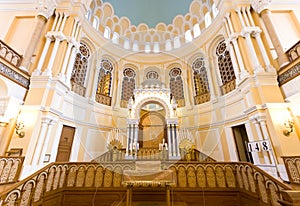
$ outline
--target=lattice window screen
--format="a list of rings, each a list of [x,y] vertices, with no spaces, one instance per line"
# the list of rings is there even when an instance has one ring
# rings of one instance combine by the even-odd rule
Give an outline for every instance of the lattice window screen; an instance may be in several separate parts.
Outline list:
[[[236,78],[234,72],[233,66],[230,55],[229,50],[228,52],[227,47],[225,41],[226,40],[222,40],[218,45],[216,49],[216,53],[218,60],[218,65],[222,82],[223,85],[221,87],[222,93],[225,94],[235,89],[235,80]]]
[[[126,108],[127,108],[127,104],[129,99],[133,96],[133,92],[135,88],[135,77],[136,75],[133,69],[129,68],[125,68],[123,72],[124,78],[123,76],[122,87],[121,103],[121,107]]]
[[[101,62],[101,67],[99,73],[97,90],[96,93],[99,94],[107,96],[110,96],[112,79],[112,73],[113,67],[112,63],[108,60],[107,59],[103,59]]]
[[[180,68],[175,68],[171,69],[171,70],[169,74],[170,76],[170,88],[172,96],[172,97],[176,99],[179,108],[180,107],[184,107],[185,105],[184,95],[183,86],[183,81],[181,75],[182,72]]]
[[[76,56],[74,65],[71,77],[71,81],[81,86],[84,86],[88,63],[88,59],[90,55],[90,52],[88,48],[84,43],[80,43],[79,51]]]

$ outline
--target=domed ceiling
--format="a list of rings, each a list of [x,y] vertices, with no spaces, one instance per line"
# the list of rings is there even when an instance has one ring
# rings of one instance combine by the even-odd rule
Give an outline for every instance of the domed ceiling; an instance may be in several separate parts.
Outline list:
[[[149,28],[154,28],[157,24],[162,22],[167,25],[172,23],[174,17],[180,14],[184,16],[184,15],[188,13],[190,5],[193,0],[103,0],[103,2],[109,2],[113,6],[115,14],[120,17],[125,16],[130,19],[132,25],[138,25],[141,23],[147,24]]]

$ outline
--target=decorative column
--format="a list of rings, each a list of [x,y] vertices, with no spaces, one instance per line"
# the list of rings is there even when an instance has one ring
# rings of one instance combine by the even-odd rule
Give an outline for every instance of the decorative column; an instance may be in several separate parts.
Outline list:
[[[48,64],[47,68],[43,73],[43,75],[50,75],[51,77],[52,73],[52,70],[53,66],[56,56],[60,42],[65,39],[65,37],[62,32],[60,32],[53,34],[53,35],[55,39],[54,47]]]
[[[41,165],[43,164],[44,159],[43,159],[45,156],[49,141],[51,136],[53,124],[54,126],[57,121],[53,119],[49,119],[48,123],[48,127],[45,139],[42,146],[42,150],[40,155],[38,164]]]
[[[235,53],[237,61],[240,71],[240,73],[238,73],[237,78],[239,77],[240,81],[241,80],[250,74],[248,72],[245,68],[244,64],[239,47],[237,41],[238,35],[234,32],[232,24],[228,13],[225,17],[225,20],[224,20],[226,28],[227,28],[227,32],[229,37],[228,40],[232,43]]]
[[[284,51],[284,49],[277,33],[271,18],[271,13],[269,9],[268,8],[270,4],[271,0],[251,0],[251,5],[254,10],[260,15],[265,25],[268,32],[273,45],[277,54],[278,58],[278,62],[280,66],[281,67],[282,67],[289,63],[289,60],[287,56]]]
[[[33,154],[33,158],[31,164],[34,166],[38,165],[39,160],[41,155],[42,148],[45,140],[45,137],[47,133],[48,126],[50,119],[47,117],[43,117],[41,121],[40,131],[37,139],[37,143],[34,150]]]
[[[167,124],[168,132],[167,131],[168,137],[168,144],[169,158],[172,159],[178,159],[180,157],[179,148],[179,139],[177,131],[177,120],[173,120],[167,120]]]
[[[54,40],[52,36],[47,34],[46,37],[46,42],[45,44],[40,58],[39,61],[38,65],[36,69],[33,73],[33,75],[37,75],[37,76],[41,74],[43,63],[44,65],[45,58],[47,53],[49,49],[50,43]]]
[[[7,127],[7,123],[3,122],[0,122],[0,156],[4,156],[6,151],[5,152],[8,141],[8,139],[7,141],[8,137],[4,137],[5,131]]]
[[[137,122],[139,121],[135,119],[128,119],[128,128],[127,135],[128,133],[127,139],[126,156],[128,158],[133,158],[133,154],[137,155],[137,150],[138,152],[139,147],[137,143],[138,143],[138,136],[139,128]]]
[[[254,71],[256,73],[262,72],[264,71],[262,67],[259,62],[257,55],[252,42],[251,39],[250,32],[251,34],[251,29],[245,25],[243,17],[240,10],[242,8],[238,8],[236,11],[239,17],[239,19],[242,25],[242,29],[241,33],[242,35],[245,39],[250,53],[249,56],[253,65]]]
[[[259,120],[258,121],[257,117],[253,119],[253,122],[255,126],[257,134],[258,134],[258,137],[259,141],[265,140],[264,139],[263,134],[261,128]],[[270,164],[270,160],[268,156],[263,154],[263,159],[264,157],[265,164]]]
[[[33,33],[31,37],[30,44],[26,49],[23,58],[20,69],[21,68],[26,71],[28,71],[30,63],[38,42],[40,38],[40,36],[48,19],[52,16],[56,5],[55,5],[53,1],[39,1],[39,3],[36,9],[38,10],[37,20],[34,30],[33,28]]]

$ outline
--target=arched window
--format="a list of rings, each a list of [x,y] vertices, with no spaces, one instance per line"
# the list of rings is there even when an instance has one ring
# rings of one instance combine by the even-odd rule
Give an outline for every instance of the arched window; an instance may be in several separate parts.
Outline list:
[[[191,42],[193,39],[192,35],[191,30],[187,30],[185,33],[185,39],[186,43],[189,42]]]
[[[184,107],[185,105],[184,95],[183,86],[183,81],[181,75],[182,72],[180,68],[175,68],[171,69],[171,70],[169,74],[170,76],[170,88],[172,96],[173,99],[174,97],[177,103],[178,107]]]
[[[150,53],[151,49],[150,44],[151,43],[147,42],[145,44],[145,51],[146,53]]]
[[[130,49],[130,40],[127,38],[125,38],[124,45],[125,50],[126,49]]]
[[[218,14],[219,12],[218,8],[217,8],[215,3],[213,3],[212,8],[213,17],[215,18]]]
[[[235,89],[235,81],[236,77],[235,76],[233,67],[229,51],[228,52],[227,47],[224,39],[218,45],[216,49],[216,53],[218,60],[218,65],[220,73],[220,75],[222,83],[221,90],[222,90],[222,94],[225,94]]]
[[[160,47],[158,42],[154,42],[153,51],[155,53],[159,53],[160,51]]]
[[[87,71],[88,63],[88,59],[90,55],[90,52],[88,48],[84,43],[80,43],[79,51],[76,55],[74,64],[72,72],[70,82],[71,80],[71,90],[80,95],[83,96],[85,95],[85,89],[86,91],[85,84],[85,80]]]
[[[124,78],[123,76],[122,87],[121,103],[121,107],[126,108],[127,108],[128,100],[133,96],[133,92],[135,88],[135,77],[136,75],[133,69],[129,68],[125,68],[123,72]]]
[[[195,24],[193,28],[194,38],[198,37],[199,35],[200,37],[201,31],[199,25],[200,24]]]
[[[98,102],[98,103],[110,106],[111,104],[111,99],[110,95],[111,93],[112,75],[113,66],[111,62],[109,60],[105,59],[104,58],[101,62],[98,79],[96,94],[96,102]]]
[[[206,28],[211,24],[212,20],[210,14],[210,12],[207,12],[204,17],[205,17],[205,26]]]
[[[168,39],[167,41],[166,39],[165,49],[166,51],[170,51],[172,48],[172,43],[170,39]]]
[[[105,38],[110,39],[110,35],[111,31],[109,27],[106,26],[104,32],[104,36]]]
[[[180,38],[177,36],[175,37],[174,38],[174,48],[179,48],[181,46],[180,42]]]
[[[137,41],[134,41],[133,44],[133,49],[132,47],[133,51],[139,51],[139,45]]]
[[[93,22],[92,25],[96,30],[98,28],[99,22],[98,17],[94,16]]]
[[[196,105],[199,104],[206,102],[210,100],[210,96],[209,87],[206,69],[204,59],[203,57],[198,57],[200,58],[196,58],[192,64],[193,73],[194,79],[194,83],[195,91],[196,95],[194,100]]]
[[[114,42],[112,43],[119,44],[119,34],[116,32],[113,33],[112,42]]]

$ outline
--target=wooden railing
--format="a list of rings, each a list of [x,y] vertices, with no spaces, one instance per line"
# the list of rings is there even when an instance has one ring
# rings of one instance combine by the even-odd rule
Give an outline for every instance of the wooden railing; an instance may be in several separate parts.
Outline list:
[[[12,188],[0,194],[0,206],[5,205],[41,205],[48,195],[53,195],[57,192],[62,192],[65,190],[70,190],[77,191],[81,188],[86,188],[104,191],[110,191],[119,188],[118,191],[125,191],[126,189],[122,182],[124,170],[135,169],[135,163],[131,161],[127,163],[122,162],[104,163],[100,164],[96,163],[53,163],[40,170],[29,177],[19,182]],[[225,163],[191,163],[187,162],[183,163],[166,162],[161,166],[165,169],[172,170],[174,173],[176,182],[172,189],[176,192],[176,188],[186,190],[197,192],[206,190],[209,191],[236,191],[247,194],[251,194],[259,203],[259,205],[281,205],[277,202],[289,202],[282,193],[283,190],[291,190],[290,187],[282,183],[254,165],[240,162],[236,163],[231,162]]]
[[[283,158],[285,166],[290,182],[296,184],[300,184],[300,156],[284,156],[281,158]]]
[[[0,185],[12,183],[14,183],[18,181],[22,167],[24,159],[24,157],[6,157],[0,156]]]
[[[168,154],[168,150],[159,150],[155,148],[141,148],[138,152],[136,156],[137,161],[138,160],[169,160]],[[125,157],[126,151],[125,149],[119,149],[115,148],[106,152],[100,156],[94,159],[93,162],[99,162],[122,161],[126,161]],[[215,162],[215,160],[207,155],[195,149],[188,151],[184,151],[180,148],[180,160],[189,161],[201,161]]]
[[[288,55],[290,62],[292,62],[296,60],[296,59],[300,57],[300,41],[299,41],[289,49],[286,53]]]

